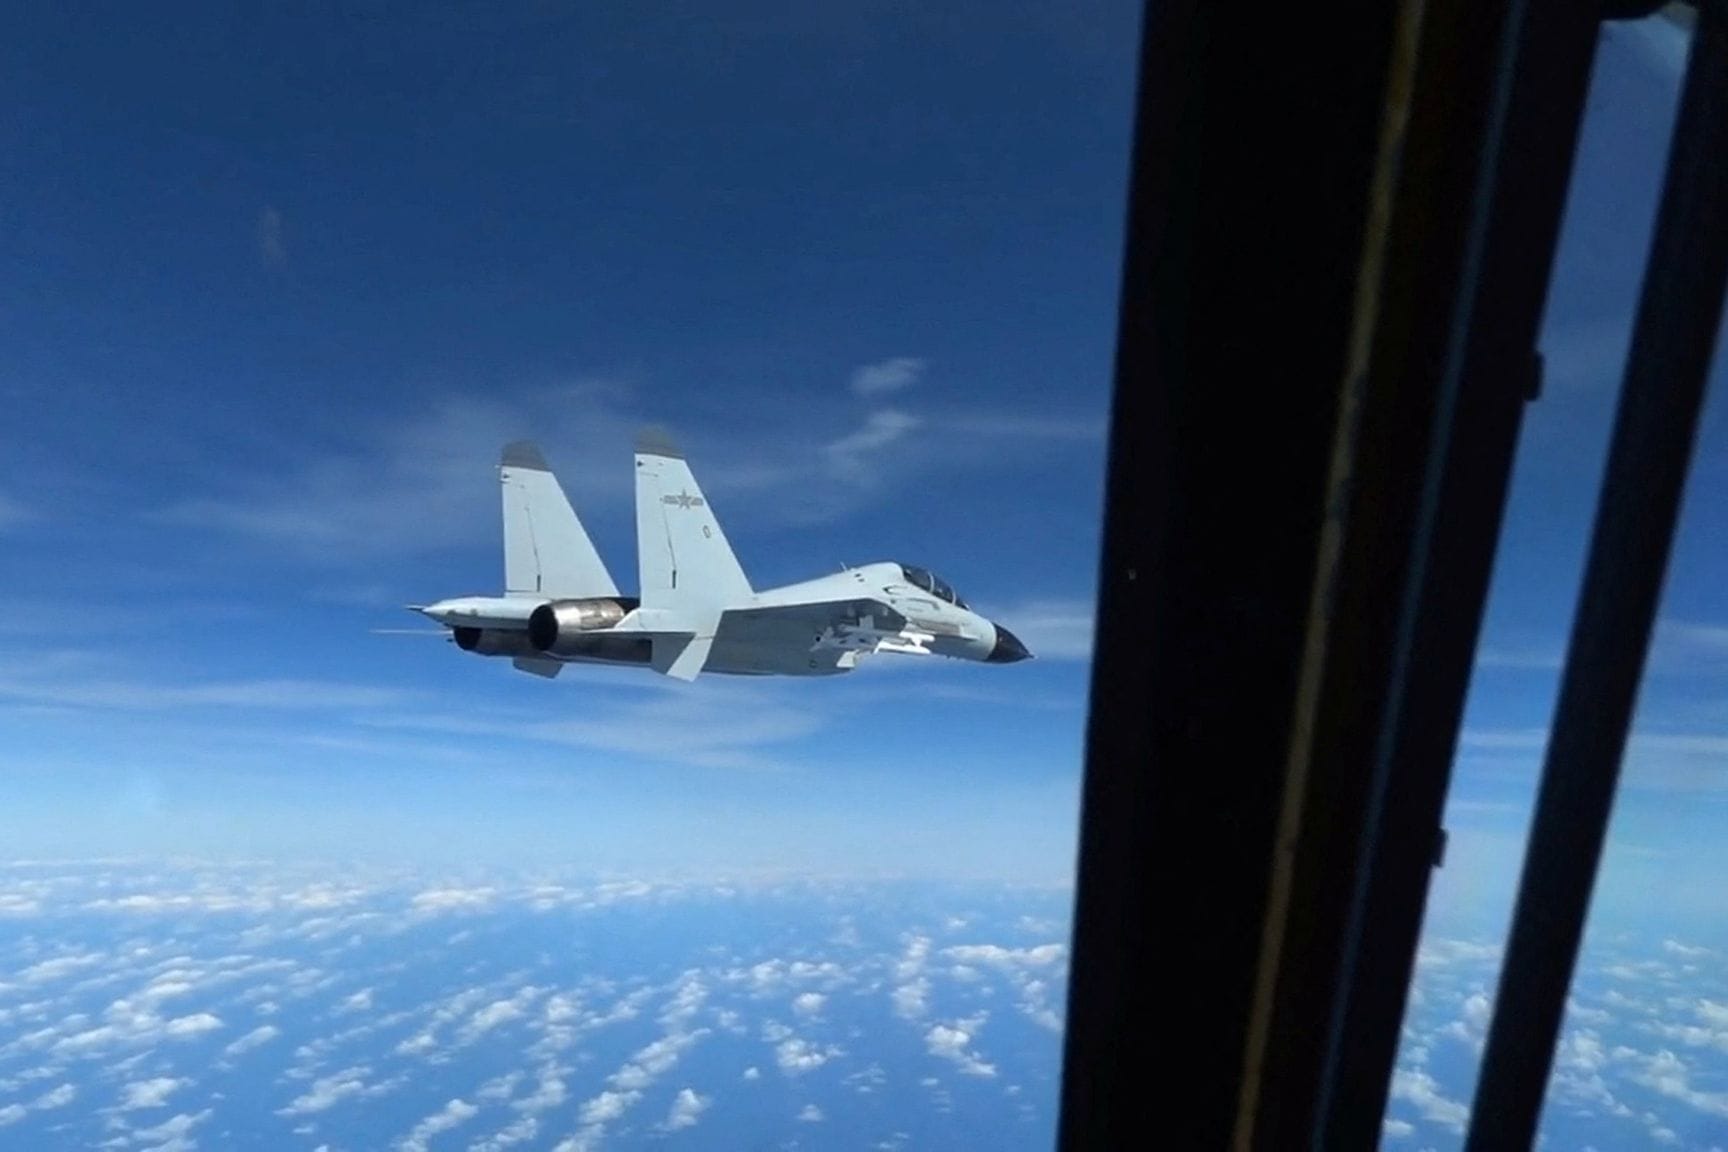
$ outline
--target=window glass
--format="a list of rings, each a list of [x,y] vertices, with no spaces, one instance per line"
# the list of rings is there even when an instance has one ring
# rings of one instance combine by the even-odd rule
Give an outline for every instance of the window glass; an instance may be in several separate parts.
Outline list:
[[[1462,1144],[1490,1017],[1546,740],[1581,574],[1675,113],[1688,36],[1685,24],[1666,15],[1605,26],[1600,42],[1542,339],[1546,368],[1543,393],[1527,414],[1445,819],[1450,838],[1444,867],[1436,873],[1383,1134],[1384,1149],[1457,1148]],[[1728,1096],[1728,1051],[1715,1009],[1728,1001],[1728,905],[1723,904],[1725,810],[1717,795],[1728,783],[1727,714],[1715,706],[1728,684],[1728,599],[1722,582],[1728,428],[1728,383],[1718,363],[1663,607],[1541,1124],[1543,1146],[1557,1148],[1709,1148],[1722,1142]]]

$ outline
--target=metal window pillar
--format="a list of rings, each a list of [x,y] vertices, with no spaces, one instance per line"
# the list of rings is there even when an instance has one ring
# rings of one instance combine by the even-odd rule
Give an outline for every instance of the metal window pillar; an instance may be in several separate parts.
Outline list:
[[[1256,11],[1192,2],[1153,3],[1146,10],[1109,458],[1060,1127],[1062,1148],[1370,1148],[1377,1142],[1521,414],[1540,374],[1535,349],[1600,13],[1561,0],[1429,1]]]
[[[1254,9],[1189,0],[1160,0],[1145,10],[1110,444],[1065,1051],[1059,1140],[1065,1149],[1224,1148],[1231,1139],[1259,956],[1287,742],[1326,507],[1333,434],[1341,408],[1395,7],[1374,0]]]
[[[1466,1147],[1471,1152],[1529,1148],[1534,1138],[1601,853],[1678,514],[1728,282],[1728,9],[1710,2],[1699,11],[1578,608],[1575,616]]]

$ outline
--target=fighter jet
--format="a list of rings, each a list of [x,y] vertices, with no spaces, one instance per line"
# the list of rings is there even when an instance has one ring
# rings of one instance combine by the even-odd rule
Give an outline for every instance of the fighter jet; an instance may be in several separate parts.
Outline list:
[[[826,676],[851,672],[862,658],[877,653],[942,657],[998,664],[1026,660],[1031,653],[1010,631],[973,611],[948,583],[922,567],[894,562],[871,563],[795,584],[761,591],[753,590],[682,453],[660,429],[644,430],[635,447],[639,595],[622,595],[537,446],[525,440],[506,445],[501,457],[505,583],[503,597],[469,596],[409,607],[449,629],[452,639],[464,652],[510,658],[515,669],[552,678],[568,663],[638,666],[687,682],[704,672],[737,675]]]

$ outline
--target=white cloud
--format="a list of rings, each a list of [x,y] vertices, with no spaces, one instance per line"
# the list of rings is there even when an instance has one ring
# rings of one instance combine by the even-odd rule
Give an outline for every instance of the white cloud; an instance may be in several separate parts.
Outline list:
[[[875,458],[908,435],[922,423],[919,417],[896,409],[885,409],[870,413],[862,427],[825,445],[824,452],[830,470],[838,477],[851,483],[868,485],[878,480]]]
[[[937,1023],[930,1028],[925,1037],[927,1049],[933,1055],[954,1061],[963,1073],[983,1077],[994,1077],[997,1072],[995,1066],[981,1059],[971,1048],[971,1044],[987,1019],[987,1014],[979,1013],[972,1017],[947,1024]]]
[[[459,908],[478,908],[488,906],[497,897],[497,889],[490,887],[462,888],[447,887],[422,891],[412,898],[411,904],[414,909],[432,911]]]
[[[118,1107],[123,1111],[164,1107],[172,1094],[178,1089],[190,1083],[188,1079],[157,1077],[149,1080],[131,1083],[124,1086],[122,1099]]]
[[[212,1110],[206,1109],[194,1114],[178,1114],[160,1124],[150,1128],[136,1129],[133,1133],[134,1139],[141,1142],[180,1140],[189,1135],[193,1128],[207,1120],[212,1114]]]
[[[1423,968],[1439,968],[1462,964],[1481,964],[1498,961],[1503,953],[1501,944],[1455,939],[1439,938],[1422,942],[1418,955],[1418,965]]]
[[[224,1055],[231,1057],[245,1053],[259,1047],[280,1035],[281,1029],[274,1025],[262,1025],[228,1045],[224,1050]]]
[[[920,977],[895,988],[891,995],[894,1011],[903,1018],[913,1020],[923,1017],[928,1011],[928,997],[930,990],[930,983],[928,979]]]
[[[459,1042],[464,1044],[471,1043],[482,1035],[504,1023],[524,1017],[530,1004],[539,996],[543,989],[529,986],[520,990],[510,998],[496,1001],[476,1011],[459,1033]]]
[[[456,1127],[475,1116],[479,1111],[477,1107],[459,1098],[449,1100],[442,1110],[420,1121],[405,1138],[398,1142],[396,1146],[399,1152],[426,1152],[432,1137]]]
[[[475,1142],[467,1152],[501,1152],[516,1145],[533,1139],[539,1133],[540,1121],[536,1116],[524,1116],[505,1128],[482,1140]]]
[[[819,1123],[825,1121],[825,1114],[815,1103],[805,1105],[797,1115],[797,1121],[811,1123]]]
[[[683,974],[676,985],[674,993],[659,1017],[661,1023],[669,1028],[675,1028],[694,1016],[700,1009],[708,995],[708,990],[699,973],[693,970]]]
[[[647,1087],[658,1077],[676,1065],[684,1051],[708,1034],[708,1029],[698,1029],[690,1032],[669,1034],[637,1051],[624,1066],[608,1080],[614,1087],[631,1091],[638,1091]]]
[[[1711,949],[1699,946],[1689,946],[1673,939],[1664,939],[1662,946],[1664,951],[1677,956],[1688,959],[1696,959],[1711,955]]]
[[[1047,597],[1019,602],[989,605],[985,615],[998,620],[1023,642],[1036,659],[1056,661],[1085,661],[1091,658],[1094,640],[1095,611],[1091,600]]]
[[[900,980],[910,980],[919,974],[923,969],[928,957],[932,943],[929,937],[921,935],[914,935],[907,939],[906,949],[902,957],[895,965],[895,977]]]
[[[1383,1135],[1389,1139],[1401,1139],[1410,1136],[1414,1131],[1414,1126],[1406,1121],[1389,1118],[1383,1122]]]
[[[1691,1084],[1692,1066],[1669,1050],[1662,1049],[1653,1057],[1638,1055],[1633,1058],[1642,1061],[1643,1066],[1633,1077],[1637,1082],[1654,1089],[1663,1095],[1678,1100],[1699,1111],[1719,1117],[1728,1117],[1728,1092],[1711,1092],[1698,1089]]]
[[[605,1090],[584,1104],[580,1113],[580,1122],[585,1125],[601,1125],[618,1119],[640,1098],[641,1093],[637,1091],[621,1091]]]
[[[111,1046],[130,1044],[144,1045],[164,1040],[192,1038],[224,1026],[219,1018],[209,1013],[198,1013],[166,1020],[153,1011],[147,1000],[141,1003],[130,999],[122,999],[114,1002],[106,1012],[107,1023],[66,1036],[53,1042],[53,1051],[58,1054],[73,1055],[95,1052]]]
[[[183,501],[162,513],[166,521],[236,534],[311,559],[333,555],[351,561],[439,548],[478,535],[496,516],[496,484],[485,483],[501,445],[532,430],[543,439],[579,509],[597,494],[624,497],[631,483],[627,452],[638,422],[617,408],[618,390],[599,383],[519,394],[509,401],[449,396],[417,408],[417,413],[381,425],[366,443],[310,461],[271,460],[253,474],[233,477],[213,488],[231,495]]]
[[[176,684],[158,680],[132,680],[112,678],[31,677],[0,675],[0,698],[50,706],[151,711],[180,708],[216,708],[282,710],[368,709],[412,704],[414,694],[395,688],[332,681],[294,680],[245,680]]]
[[[23,1106],[15,1103],[0,1107],[0,1127],[4,1127],[15,1123],[21,1120],[28,1114],[28,1110]]]
[[[343,1000],[336,1009],[337,1015],[369,1010],[373,1004],[373,988],[366,988],[351,995]]]
[[[791,1075],[800,1075],[820,1067],[835,1057],[842,1054],[840,1049],[834,1046],[820,1047],[802,1038],[793,1037],[780,1042],[775,1049],[777,1063],[784,1074]]]
[[[1391,1089],[1392,1098],[1411,1104],[1418,1110],[1423,1119],[1440,1124],[1455,1132],[1463,1133],[1470,1112],[1466,1105],[1443,1095],[1435,1078],[1424,1070],[1403,1068],[1395,1071]]]
[[[660,1127],[666,1131],[675,1131],[691,1127],[697,1124],[700,1116],[712,1103],[712,1098],[699,1095],[687,1087],[680,1090],[674,1099],[667,1117]]]
[[[996,945],[961,945],[944,948],[944,954],[963,962],[992,964],[998,966],[1046,967],[1060,962],[1066,955],[1066,946],[1060,943],[1050,943],[1028,948],[1008,948]]]
[[[102,953],[89,952],[58,957],[34,964],[19,973],[18,979],[27,985],[52,982],[97,964],[102,960]]]
[[[567,1087],[558,1070],[550,1066],[542,1071],[536,1090],[533,1094],[514,1101],[512,1106],[526,1114],[533,1114],[561,1105],[567,1098]]]
[[[792,1003],[793,1010],[796,1014],[806,1017],[813,1017],[820,1013],[826,1001],[826,997],[820,993],[806,992],[795,997]]]
[[[277,1110],[279,1115],[292,1116],[315,1114],[329,1109],[344,1100],[361,1095],[367,1090],[364,1078],[368,1070],[362,1067],[349,1069],[315,1080],[310,1090],[300,1095],[284,1108]]]
[[[188,1037],[224,1027],[221,1019],[210,1013],[204,1012],[176,1018],[169,1020],[164,1027],[166,1034],[172,1037]]]
[[[55,1088],[43,1094],[34,1101],[32,1107],[37,1110],[48,1110],[62,1107],[70,1103],[77,1095],[77,1089],[71,1083],[63,1083]]]
[[[923,374],[925,363],[921,358],[895,357],[873,364],[862,366],[853,372],[850,383],[851,390],[858,396],[871,398],[902,390],[916,383]]]
[[[484,1083],[474,1094],[477,1099],[496,1101],[508,1100],[513,1094],[517,1085],[525,1078],[525,1073],[518,1070],[494,1078]],[[548,1068],[547,1075],[552,1074],[552,1070]]]
[[[742,1079],[749,1081],[759,1080],[761,1073],[757,1067],[752,1066],[745,1069],[742,1075]]]

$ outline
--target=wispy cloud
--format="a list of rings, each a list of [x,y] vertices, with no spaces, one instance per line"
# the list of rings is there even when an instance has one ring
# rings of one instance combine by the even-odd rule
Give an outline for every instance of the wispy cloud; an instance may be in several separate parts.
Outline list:
[[[658,418],[626,386],[590,380],[563,387],[477,395],[448,394],[420,411],[371,429],[341,429],[335,446],[313,456],[265,461],[213,488],[222,495],[199,495],[173,502],[157,513],[165,523],[240,537],[299,561],[333,567],[375,563],[382,556],[417,555],[491,538],[497,523],[497,488],[489,481],[502,443],[529,435],[539,439],[579,513],[625,512],[634,492],[628,452],[639,427]],[[1091,447],[1102,439],[1102,420],[1057,412],[1035,415],[1010,411],[925,412],[905,403],[873,407],[858,424],[838,404],[828,417],[801,411],[798,422],[768,416],[754,426],[706,437],[694,447],[694,469],[722,516],[778,525],[830,522],[891,490],[937,471],[1023,468],[1030,445]],[[873,403],[903,390],[919,377],[907,361],[891,360],[862,371],[870,382],[863,395]],[[1005,440],[1020,447],[1005,453]]]
[[[415,695],[402,690],[348,682],[293,679],[214,681],[186,683],[111,678],[101,679],[32,679],[0,668],[0,698],[25,703],[79,708],[149,710],[200,708],[297,711],[302,710],[351,709],[361,710],[410,704]]]
[[[458,1033],[457,1042],[462,1045],[470,1044],[485,1034],[505,1023],[524,1017],[530,1004],[546,990],[530,986],[520,990],[513,996],[507,999],[495,1001],[477,1010]]]
[[[367,1085],[365,1078],[370,1070],[365,1067],[353,1067],[316,1080],[308,1090],[277,1111],[279,1115],[290,1116],[311,1115],[326,1111],[343,1101],[364,1096],[375,1091]]]
[[[1556,648],[1519,648],[1490,646],[1480,649],[1476,656],[1475,665],[1480,668],[1539,671],[1552,671],[1560,669],[1563,663],[1563,653]]]
[[[876,482],[881,473],[880,456],[920,426],[920,417],[897,409],[883,409],[869,414],[862,427],[825,445],[824,450],[829,466],[835,475],[854,483],[869,484]]]
[[[208,1120],[214,1111],[207,1108],[195,1113],[180,1113],[160,1124],[148,1128],[136,1129],[132,1134],[135,1140],[146,1146],[155,1145],[154,1152],[189,1152],[193,1145],[189,1138],[193,1130]]]
[[[626,416],[618,402],[623,391],[609,384],[591,382],[519,394],[502,401],[462,396],[442,398],[421,413],[391,423],[340,450],[233,480],[220,488],[229,495],[183,500],[162,513],[171,523],[237,534],[311,560],[369,560],[386,554],[412,554],[479,537],[497,522],[497,486],[489,481],[501,444],[530,434],[542,438],[579,511],[592,499],[622,499],[632,483],[627,454],[637,421]]]
[[[1089,600],[1045,598],[1015,603],[987,606],[986,615],[998,620],[1024,642],[1036,659],[1082,661],[1091,659],[1094,637],[1094,607]]]
[[[64,1107],[71,1103],[78,1095],[76,1087],[70,1083],[63,1083],[41,1095],[33,1102],[32,1107],[36,1110],[51,1110]]]
[[[280,1029],[274,1025],[262,1025],[227,1046],[224,1050],[224,1056],[236,1056],[260,1047],[280,1035]]]
[[[500,738],[590,749],[655,761],[725,769],[770,769],[778,766],[773,752],[821,729],[827,721],[827,711],[804,703],[778,686],[734,683],[713,678],[670,692],[657,680],[602,686],[618,698],[608,707],[569,719],[452,720],[423,712],[371,715],[357,721],[371,727],[492,739]]]
[[[432,1137],[456,1127],[477,1115],[479,1108],[459,1098],[449,1100],[442,1110],[420,1121],[405,1138],[397,1143],[396,1148],[401,1152],[425,1152],[429,1148]]]
[[[1728,791],[1728,735],[1713,732],[1693,733],[1634,731],[1627,743],[1623,788],[1656,792],[1691,793]],[[1459,739],[1463,752],[1522,753],[1504,767],[1523,776],[1538,770],[1548,742],[1548,730],[1536,728],[1511,729],[1467,729]]]
[[[118,1106],[120,1112],[165,1107],[169,1098],[175,1091],[189,1084],[189,1080],[170,1077],[157,1077],[149,1080],[131,1083],[124,1086],[122,1098]]]
[[[900,391],[916,383],[925,371],[925,363],[921,358],[895,357],[873,364],[862,366],[853,372],[850,382],[851,389],[856,395],[867,398],[873,398]]]
[[[931,429],[943,434],[974,437],[984,440],[1042,441],[1057,444],[1097,445],[1100,452],[1108,429],[1105,416],[1083,417],[1062,414],[1030,415],[1008,412],[986,412],[972,411],[963,413],[933,413],[928,420]],[[1102,475],[1102,454],[1097,462]]]

